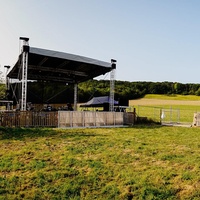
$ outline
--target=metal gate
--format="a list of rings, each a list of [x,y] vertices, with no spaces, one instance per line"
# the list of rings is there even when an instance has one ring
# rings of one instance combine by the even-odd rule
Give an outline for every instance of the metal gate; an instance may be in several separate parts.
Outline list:
[[[180,110],[178,109],[162,109],[160,119],[161,117],[161,123],[164,124],[176,124],[180,123]]]
[[[169,108],[171,109],[162,109],[161,112],[161,117],[160,115],[162,125],[178,125],[182,126],[187,125],[185,126],[190,126],[192,125],[194,110],[179,109],[175,109]]]
[[[159,107],[151,106],[141,106],[141,105],[137,107],[137,117],[142,118],[147,118],[148,120],[152,120],[155,122],[159,122],[163,125],[180,125],[184,126],[185,125],[190,126],[192,125],[194,113],[198,112],[197,111],[191,107],[189,109],[168,107],[168,108]]]

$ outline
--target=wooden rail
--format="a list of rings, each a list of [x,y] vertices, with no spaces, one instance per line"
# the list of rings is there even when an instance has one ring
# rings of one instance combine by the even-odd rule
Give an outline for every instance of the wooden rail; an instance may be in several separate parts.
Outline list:
[[[9,127],[57,127],[58,125],[58,112],[41,112],[23,111],[17,111],[19,112],[13,111],[7,111],[5,112],[1,112],[0,115],[0,126]]]

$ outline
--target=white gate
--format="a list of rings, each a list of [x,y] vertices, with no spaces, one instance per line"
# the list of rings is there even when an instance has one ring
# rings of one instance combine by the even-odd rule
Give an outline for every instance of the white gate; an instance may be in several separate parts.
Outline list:
[[[92,127],[111,126],[123,126],[124,122],[123,118],[124,114],[123,112],[101,112],[83,111],[84,112],[76,111],[58,111],[58,127],[64,128],[65,127]]]
[[[164,124],[176,124],[180,123],[180,110],[178,109],[162,109],[161,112],[161,123]]]

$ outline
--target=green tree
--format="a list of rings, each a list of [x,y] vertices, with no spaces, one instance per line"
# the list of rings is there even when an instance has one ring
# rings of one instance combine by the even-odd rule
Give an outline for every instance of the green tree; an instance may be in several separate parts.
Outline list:
[[[6,94],[6,85],[2,83],[1,85],[0,83],[0,99],[4,99],[7,97],[5,96],[9,94]]]

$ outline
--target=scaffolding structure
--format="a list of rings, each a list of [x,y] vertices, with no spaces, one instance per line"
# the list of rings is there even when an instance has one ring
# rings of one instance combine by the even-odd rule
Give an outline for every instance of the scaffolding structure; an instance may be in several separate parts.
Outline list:
[[[19,107],[18,107],[20,111],[27,111],[27,84],[28,80],[53,81],[68,83],[74,83],[74,111],[78,110],[77,109],[78,83],[86,81],[94,78],[109,72],[111,72],[110,79],[110,94],[109,111],[114,112],[114,96],[115,80],[116,60],[111,59],[111,63],[75,55],[66,53],[43,49],[31,47],[29,47],[29,38],[23,37],[18,38],[23,42],[21,53],[17,62],[12,68],[7,75],[7,80],[14,78],[15,79],[19,79],[21,84],[18,99]],[[9,87],[9,84],[6,85]]]
[[[22,88],[21,101],[20,110],[22,111],[26,111],[27,103],[27,81],[28,65],[28,57],[29,45],[28,40],[29,42],[29,38],[21,37],[20,36],[20,40],[23,40],[22,57],[22,80],[21,78]]]
[[[114,101],[115,85],[115,77],[116,63],[117,61],[113,59],[111,59],[111,65],[112,69],[110,73],[110,95],[109,110],[110,112],[114,112]]]

